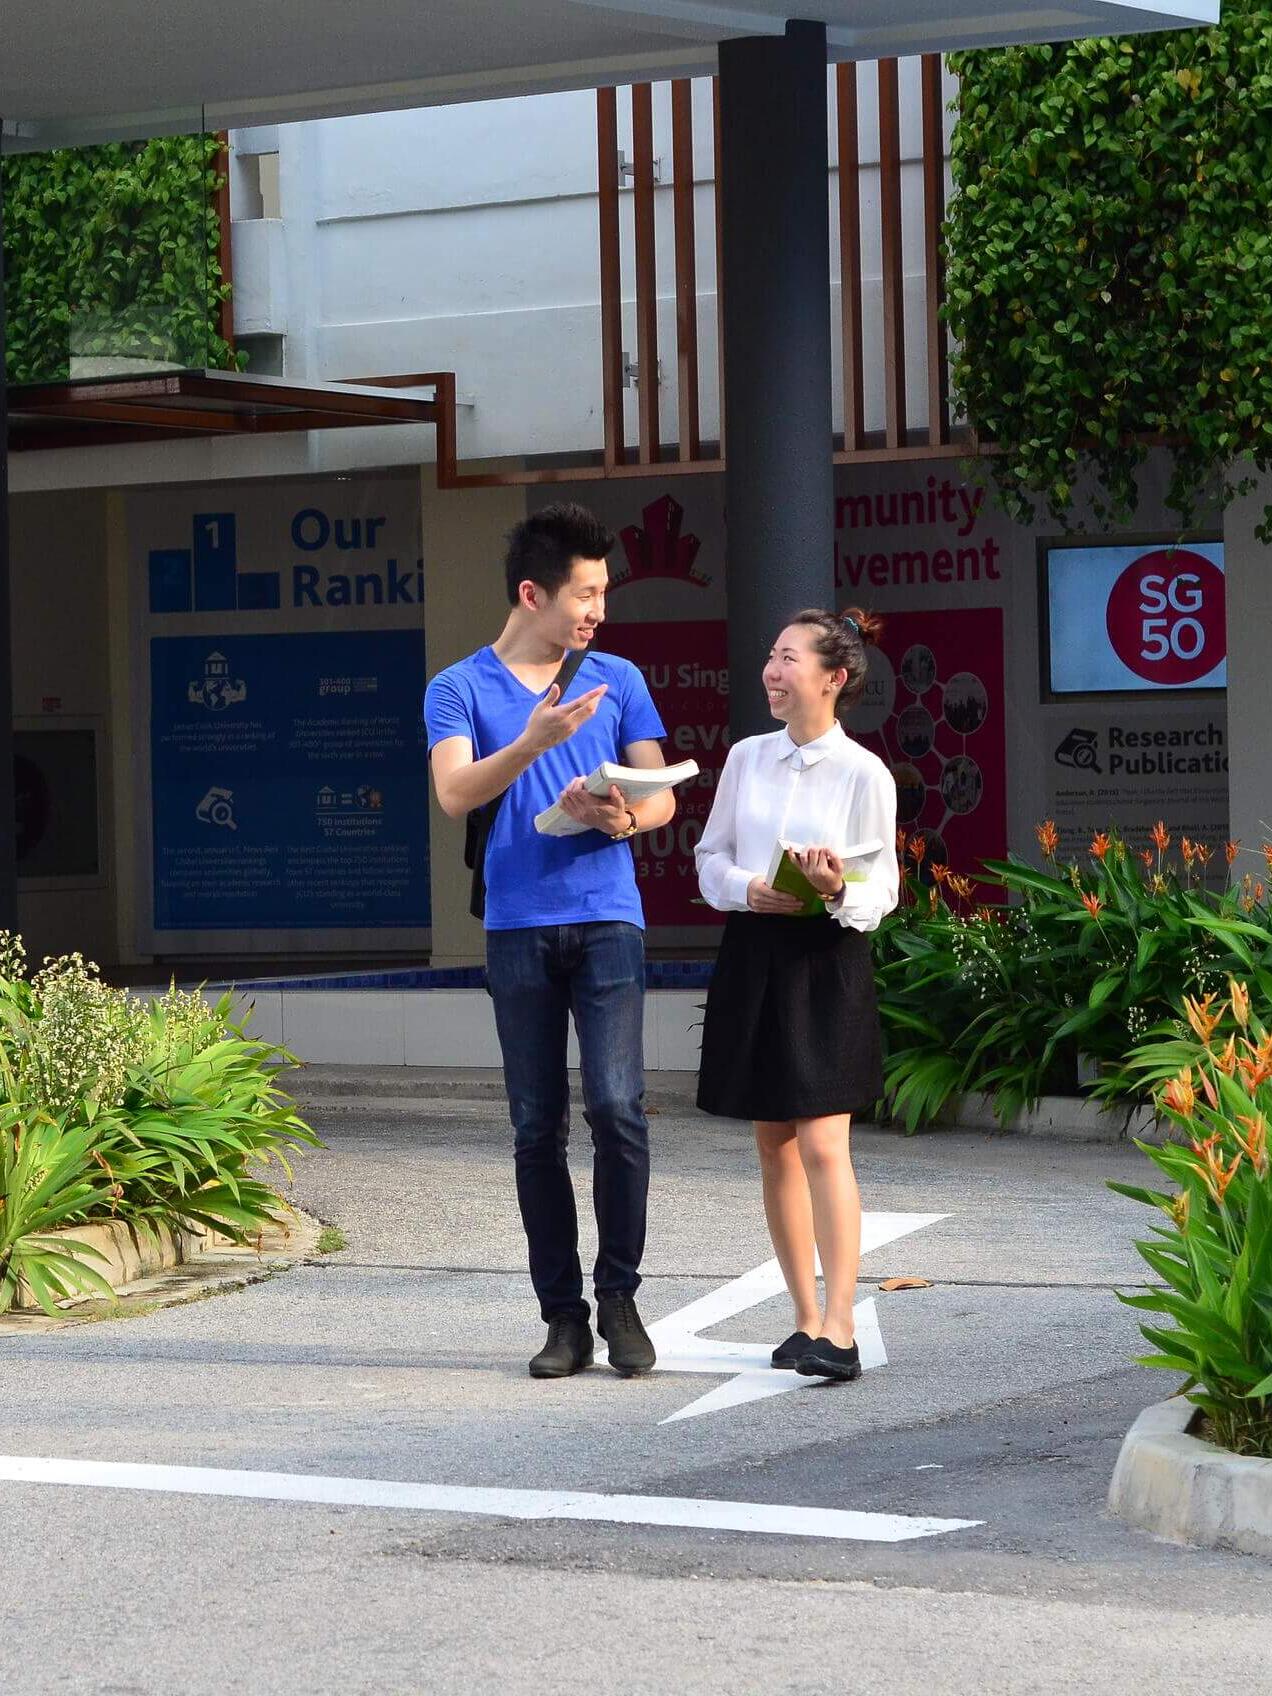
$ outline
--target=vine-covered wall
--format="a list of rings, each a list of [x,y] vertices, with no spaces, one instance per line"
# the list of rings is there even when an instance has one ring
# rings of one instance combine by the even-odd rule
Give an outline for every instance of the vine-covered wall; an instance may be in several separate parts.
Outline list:
[[[1227,0],[1217,28],[954,55],[962,93],[952,148],[954,187],[947,226],[949,325],[959,344],[952,374],[958,399],[982,437],[999,445],[995,474],[1011,508],[1027,519],[1037,497],[1056,518],[1067,513],[1078,475],[1090,470],[1105,493],[1097,515],[1124,519],[1134,507],[1134,472],[1149,436],[1168,437],[1177,449],[1169,503],[1185,524],[1207,494],[1231,495],[1228,469],[1241,454],[1272,465],[1272,88],[1272,11],[1244,0]]]
[[[229,292],[218,262],[219,229],[214,207],[221,153],[215,136],[189,135],[12,156],[3,161],[7,322],[7,372],[10,383],[54,381],[68,377],[71,357],[115,356],[158,360],[190,367],[232,367],[237,361],[218,331],[220,305]]]

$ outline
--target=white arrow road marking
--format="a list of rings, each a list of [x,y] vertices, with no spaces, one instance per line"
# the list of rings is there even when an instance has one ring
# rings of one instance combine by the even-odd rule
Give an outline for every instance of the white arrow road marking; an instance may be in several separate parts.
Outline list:
[[[724,1342],[701,1337],[697,1334],[785,1291],[780,1266],[775,1258],[698,1299],[648,1327],[659,1357],[655,1370],[704,1375],[728,1375],[730,1381],[700,1397],[661,1422],[668,1423],[811,1387],[826,1380],[805,1378],[791,1371],[775,1371],[771,1365],[772,1344]],[[862,1222],[862,1256],[943,1219],[949,1215],[881,1212],[866,1212]],[[872,1297],[854,1306],[856,1336],[864,1370],[888,1363],[874,1301]]]
[[[379,1508],[406,1509],[523,1520],[574,1520],[896,1543],[973,1527],[984,1522],[725,1500],[437,1485],[385,1480],[179,1466],[0,1456],[0,1480],[31,1484],[58,1485]]]

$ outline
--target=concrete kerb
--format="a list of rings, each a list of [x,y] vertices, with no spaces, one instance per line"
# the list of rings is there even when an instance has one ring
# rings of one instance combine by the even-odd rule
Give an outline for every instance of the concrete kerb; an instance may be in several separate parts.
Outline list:
[[[438,1118],[478,1104],[500,1105],[504,1098],[502,1075],[496,1068],[381,1065],[306,1064],[280,1081],[305,1109],[317,1109],[327,1116],[370,1113],[386,1117],[419,1115],[428,1111]],[[984,1095],[965,1098],[937,1129],[1088,1143],[1116,1143],[1134,1138],[1158,1144],[1168,1133],[1149,1110],[1106,1110],[1093,1100],[1077,1097],[1044,1097],[1034,1111],[1018,1114],[1004,1124],[994,1116],[992,1099]],[[658,1071],[648,1075],[647,1104],[654,1113],[682,1114],[695,1112],[696,1074],[685,1071]],[[905,1135],[902,1127],[892,1126],[897,1135]]]
[[[1272,1460],[1234,1455],[1190,1434],[1198,1410],[1181,1395],[1147,1408],[1136,1420],[1123,1443],[1110,1486],[1109,1508],[1114,1515],[1172,1541],[1272,1557]]]
[[[197,1229],[183,1230],[160,1225],[143,1232],[119,1219],[78,1226],[50,1233],[70,1253],[80,1244],[98,1252],[80,1258],[111,1285],[119,1311],[175,1304],[223,1289],[236,1288],[315,1256],[321,1227],[317,1220],[287,1204],[284,1217],[243,1246],[215,1232]],[[54,1319],[45,1313],[25,1284],[20,1284],[16,1304],[8,1315],[0,1315],[0,1333],[62,1326],[84,1317],[99,1317],[105,1298],[88,1292],[59,1304],[63,1317]]]

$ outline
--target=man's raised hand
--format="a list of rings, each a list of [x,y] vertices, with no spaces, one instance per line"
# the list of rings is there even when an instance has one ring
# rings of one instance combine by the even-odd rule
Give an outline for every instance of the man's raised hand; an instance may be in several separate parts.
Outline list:
[[[529,716],[523,735],[526,744],[535,756],[566,741],[594,715],[608,687],[602,684],[564,705],[559,704],[561,691],[558,685],[553,684],[542,702],[538,703]]]

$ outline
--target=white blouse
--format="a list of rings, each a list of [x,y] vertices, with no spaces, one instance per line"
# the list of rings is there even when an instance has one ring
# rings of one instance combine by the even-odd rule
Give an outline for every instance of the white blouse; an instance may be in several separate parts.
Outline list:
[[[827,847],[837,853],[874,837],[883,841],[880,850],[850,863],[866,880],[850,882],[830,911],[837,922],[863,932],[873,931],[897,903],[900,887],[896,851],[896,787],[891,773],[879,758],[851,739],[837,723],[828,733],[800,747],[785,730],[745,739],[732,746],[722,770],[708,823],[694,852],[700,887],[706,902],[720,911],[746,911],[749,882],[766,874],[779,838],[804,846]]]

